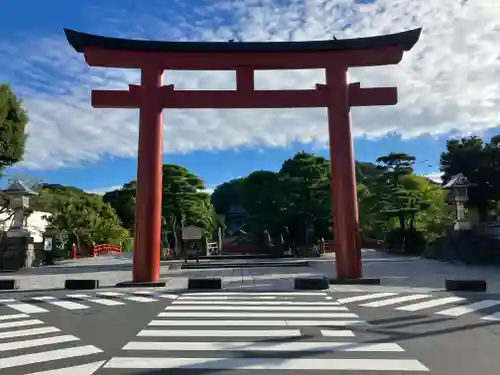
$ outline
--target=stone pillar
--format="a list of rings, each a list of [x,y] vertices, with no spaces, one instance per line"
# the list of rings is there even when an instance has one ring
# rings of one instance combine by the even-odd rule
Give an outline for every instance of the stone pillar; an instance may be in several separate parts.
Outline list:
[[[33,266],[35,259],[35,251],[33,238],[27,230],[15,228],[13,228],[8,231],[5,240],[4,245],[0,250],[0,268],[3,270],[18,270],[22,268],[29,268]]]

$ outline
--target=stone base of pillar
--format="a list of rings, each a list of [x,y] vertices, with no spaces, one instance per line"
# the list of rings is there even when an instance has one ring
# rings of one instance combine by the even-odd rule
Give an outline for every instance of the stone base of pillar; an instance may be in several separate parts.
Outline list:
[[[33,266],[35,259],[35,252],[33,240],[29,231],[21,228],[8,230],[4,241],[4,245],[0,250],[0,270],[7,271],[13,271],[25,268],[29,268]]]
[[[454,222],[454,230],[457,231],[471,230],[472,225],[471,224],[469,220],[464,219],[462,220],[458,220]]]

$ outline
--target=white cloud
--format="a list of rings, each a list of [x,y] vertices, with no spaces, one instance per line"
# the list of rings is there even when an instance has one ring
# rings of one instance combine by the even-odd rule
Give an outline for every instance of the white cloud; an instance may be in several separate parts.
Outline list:
[[[203,189],[202,191],[208,194],[210,194],[210,195],[214,192],[215,188],[205,188],[207,189]]]
[[[225,40],[233,36],[245,40],[306,40],[371,36],[420,27],[424,28],[421,40],[398,66],[352,70],[350,80],[360,80],[363,86],[394,85],[399,87],[400,101],[397,106],[382,108],[362,108],[353,110],[354,134],[378,137],[390,132],[397,132],[407,139],[426,133],[437,135],[452,131],[479,133],[498,125],[500,102],[500,63],[498,49],[500,42],[500,2],[488,0],[461,1],[455,0],[378,0],[372,4],[361,4],[352,0],[297,0],[282,2],[263,0],[207,1],[208,6],[176,15],[174,28],[168,9],[157,15],[113,9],[96,14],[96,21],[105,19],[116,29],[100,31],[107,35],[162,39],[171,35],[180,40]],[[126,84],[139,82],[137,72],[108,69],[89,69],[59,34],[58,37],[24,41],[11,45],[0,45],[0,80],[12,82],[16,90],[22,94],[31,117],[30,134],[24,165],[30,168],[48,169],[98,160],[106,156],[134,157],[137,149],[137,112],[130,110],[100,110],[89,108],[89,91],[93,88],[126,88]],[[171,110],[165,111],[165,152],[176,152],[235,148],[243,146],[283,146],[295,141],[320,143],[327,142],[326,111],[322,109],[302,110]],[[256,88],[305,88],[324,81],[321,71],[284,71],[258,73]],[[234,88],[234,74],[224,73],[166,72],[165,80],[181,89]],[[26,51],[32,51],[26,59]]]
[[[113,185],[115,186],[111,186],[103,188],[99,188],[88,190],[85,192],[92,194],[104,195],[105,194],[108,192],[119,189],[121,189],[123,185]]]
[[[443,173],[441,172],[432,172],[430,173],[424,174],[424,177],[426,177],[429,179],[434,181],[438,183],[442,183],[442,177]]]

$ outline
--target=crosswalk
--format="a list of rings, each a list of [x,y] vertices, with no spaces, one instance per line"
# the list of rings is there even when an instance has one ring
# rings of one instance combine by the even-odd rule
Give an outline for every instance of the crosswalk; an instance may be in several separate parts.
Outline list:
[[[405,350],[396,343],[356,341],[356,330],[368,328],[369,324],[337,301],[325,299],[325,293],[306,292],[272,293],[185,293],[176,299],[153,319],[132,341],[127,343],[119,354],[104,364],[99,374],[114,374],[118,370],[177,370],[232,371],[247,370],[272,372],[282,370],[314,371],[321,374],[333,371],[389,371],[425,372],[430,370],[417,360],[405,358]]]
[[[465,297],[444,295],[428,294],[412,294],[392,292],[378,292],[374,293],[367,293],[359,295],[338,298],[337,302],[343,305],[354,304],[366,308],[373,308],[390,307],[397,311],[414,312],[427,312],[432,314],[454,318],[460,317],[467,314],[476,313],[482,314],[480,319],[488,321],[500,321],[500,311],[494,312],[495,309],[500,310],[500,300],[483,299],[472,302]]]
[[[92,345],[82,344],[80,339],[73,335],[63,334],[59,328],[47,325],[41,320],[33,318],[26,314],[8,314],[0,315],[0,370],[8,370],[7,374],[16,373],[26,375],[74,375],[79,374],[84,375],[91,374],[104,364],[104,360],[96,361],[92,357],[101,354],[102,350]],[[39,371],[45,367],[51,369],[46,371]]]
[[[34,314],[47,313],[53,308],[72,311],[79,310],[86,310],[98,306],[114,307],[119,306],[124,306],[128,303],[148,303],[157,302],[163,300],[172,300],[178,298],[177,294],[166,293],[153,290],[142,290],[125,293],[121,292],[105,291],[97,292],[93,294],[75,293],[70,293],[55,297],[46,295],[17,298],[0,299],[0,306],[4,306],[17,312],[28,314]]]

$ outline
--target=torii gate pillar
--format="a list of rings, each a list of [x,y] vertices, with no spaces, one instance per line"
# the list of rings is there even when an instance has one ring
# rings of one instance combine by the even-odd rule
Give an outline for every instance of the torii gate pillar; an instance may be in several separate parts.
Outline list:
[[[359,229],[358,206],[353,146],[351,131],[349,93],[349,87],[347,83],[347,68],[326,68],[326,85],[325,90],[328,96],[328,105],[327,109],[328,119],[330,163],[331,167],[331,195],[333,219],[334,246],[337,266],[337,277],[344,278],[358,278],[362,276],[361,248]]]
[[[160,91],[163,84],[163,69],[153,68],[141,70],[141,86],[137,88],[140,103],[138,160],[136,192],[136,210],[135,217],[140,219],[135,221],[135,230],[133,260],[133,281],[138,283],[157,282],[160,277],[160,259],[161,239],[163,175],[163,108],[160,97]]]

